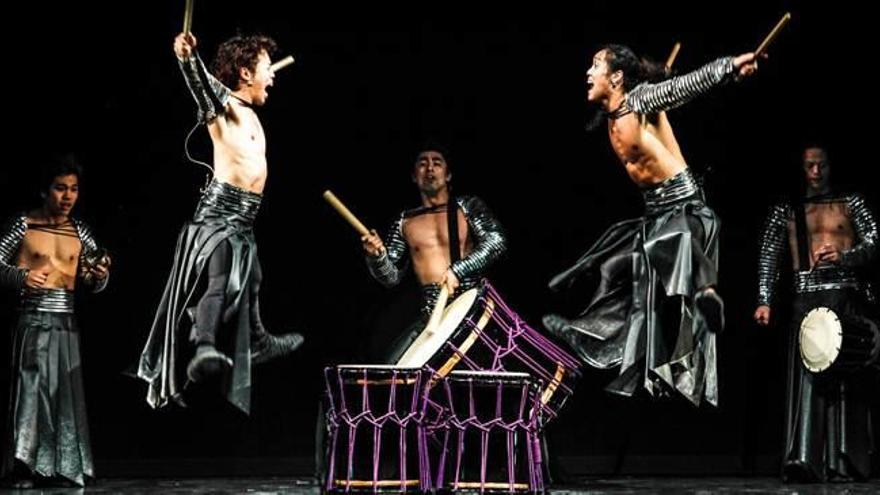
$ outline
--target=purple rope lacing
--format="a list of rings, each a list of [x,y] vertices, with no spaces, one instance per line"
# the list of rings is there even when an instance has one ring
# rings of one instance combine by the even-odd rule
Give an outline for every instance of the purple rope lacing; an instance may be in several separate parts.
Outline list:
[[[448,405],[445,423],[447,428],[456,430],[457,439],[454,478],[452,482],[453,491],[460,489],[462,482],[462,465],[465,449],[465,434],[470,429],[477,429],[480,434],[480,474],[479,489],[482,494],[487,488],[487,469],[489,465],[488,446],[489,433],[493,430],[504,430],[506,438],[507,458],[507,483],[509,492],[517,491],[515,440],[517,433],[525,435],[526,455],[528,467],[528,479],[526,484],[529,492],[544,491],[542,461],[540,454],[540,428],[535,415],[525,416],[526,411],[537,407],[540,400],[536,383],[529,379],[506,379],[499,377],[470,377],[464,378],[448,377],[443,383]],[[491,383],[495,386],[495,407],[493,420],[484,421],[479,418],[474,395],[475,385],[484,386]],[[504,402],[505,390],[509,390],[508,395],[519,392],[519,402],[515,419],[505,422],[502,406]],[[461,418],[457,415],[456,402],[452,390],[453,386],[457,387],[463,382],[467,388],[467,417]],[[442,470],[437,486],[443,486]]]
[[[407,491],[407,443],[406,431],[412,425],[416,427],[419,468],[419,490],[424,492],[431,489],[426,436],[423,421],[426,398],[422,370],[401,370],[343,369],[329,367],[324,370],[329,405],[326,417],[330,433],[329,450],[327,454],[330,459],[325,487],[330,491],[336,488],[333,484],[336,477],[336,452],[340,430],[343,425],[347,427],[348,438],[346,454],[347,458],[345,491],[349,493],[352,489],[357,431],[359,427],[371,428],[373,441],[371,479],[373,492],[379,492],[379,477],[381,462],[382,431],[386,426],[397,427],[399,432],[398,456],[401,491]],[[372,410],[370,381],[387,380],[389,384],[372,384],[373,386],[389,386],[388,397],[384,412],[378,415]],[[345,391],[345,384],[361,382],[361,406],[359,411],[350,410]],[[405,395],[403,400],[409,399],[409,406],[402,415],[397,409],[398,395]]]

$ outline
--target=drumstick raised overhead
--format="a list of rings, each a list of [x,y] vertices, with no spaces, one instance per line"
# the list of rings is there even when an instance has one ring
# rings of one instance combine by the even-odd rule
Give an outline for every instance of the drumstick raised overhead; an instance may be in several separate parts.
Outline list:
[[[184,19],[183,24],[183,32],[188,33],[191,31],[193,14],[194,0],[186,0],[185,7]]]
[[[352,213],[331,191],[327,190],[323,194],[324,199],[344,218],[348,221],[361,236],[369,235],[370,233],[366,226],[355,217]]]
[[[776,37],[782,28],[788,23],[791,18],[791,14],[787,12],[782,17],[775,27],[773,29],[754,52],[756,57],[762,55],[766,50],[769,45]]]
[[[671,52],[666,61],[665,66],[667,70],[671,69],[678,54],[681,46],[681,42],[676,42]]]

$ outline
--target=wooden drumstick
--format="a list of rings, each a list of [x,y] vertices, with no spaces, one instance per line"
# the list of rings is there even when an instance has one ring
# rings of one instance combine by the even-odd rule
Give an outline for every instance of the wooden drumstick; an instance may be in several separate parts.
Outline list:
[[[352,213],[331,191],[327,190],[323,194],[324,199],[342,216],[348,221],[361,236],[370,235],[370,232]]]
[[[774,40],[782,28],[788,23],[791,18],[791,14],[787,11],[773,29],[763,41],[754,53],[756,58],[762,54],[773,40]]]
[[[669,70],[672,66],[679,52],[681,46],[681,42],[676,42],[665,64],[666,69]]]
[[[276,62],[269,67],[272,72],[276,72],[283,68],[287,67],[289,65],[293,64],[295,60],[293,56],[290,55]]]
[[[191,31],[193,14],[194,0],[186,0],[185,5],[184,19],[183,26],[183,32],[188,33]]]
[[[440,324],[446,304],[448,300],[449,293],[447,285],[444,284],[439,292],[436,303],[424,331],[429,335],[436,331]]]

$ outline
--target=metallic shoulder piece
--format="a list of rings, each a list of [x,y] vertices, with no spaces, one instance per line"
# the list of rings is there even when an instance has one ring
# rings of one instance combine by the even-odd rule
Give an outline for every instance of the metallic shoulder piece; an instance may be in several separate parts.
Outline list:
[[[507,251],[507,240],[503,229],[486,204],[480,198],[473,196],[464,196],[456,199],[466,218],[471,233],[473,248],[471,252],[461,259],[452,264],[451,269],[460,281],[473,278],[479,278],[486,269]]]

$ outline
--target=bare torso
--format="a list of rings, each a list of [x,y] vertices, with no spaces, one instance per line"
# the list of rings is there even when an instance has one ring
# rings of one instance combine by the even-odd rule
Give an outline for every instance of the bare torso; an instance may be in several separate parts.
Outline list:
[[[262,126],[254,110],[234,98],[230,98],[226,114],[218,117],[209,126],[209,132],[213,141],[215,178],[219,181],[256,193],[263,193],[267,176],[266,141]]]
[[[855,238],[853,226],[850,220],[847,203],[843,201],[827,202],[807,203],[805,213],[811,254],[824,245],[830,245],[836,247],[840,252],[851,248]],[[799,257],[794,219],[790,219],[788,228],[789,236],[789,245],[791,250],[794,270],[806,270],[813,267],[813,260],[808,260],[808,263],[802,263]]]
[[[449,240],[446,208],[438,212],[429,212],[405,219],[402,225],[402,232],[410,249],[410,253],[415,273],[421,285],[426,285],[440,282],[451,263],[449,251]],[[472,243],[468,233],[468,224],[463,212],[458,208],[458,223],[460,251],[464,257],[472,250]]]
[[[676,175],[688,168],[664,111],[655,116],[641,118],[638,114],[630,113],[619,118],[608,121],[609,138],[614,151],[623,163],[630,178],[640,187],[650,187]]]
[[[74,226],[69,220],[64,224],[53,226],[47,225],[45,221],[28,217],[29,227],[22,242],[16,261],[17,266],[44,273],[48,276],[44,288],[60,288],[71,290],[75,287],[81,244]]]

